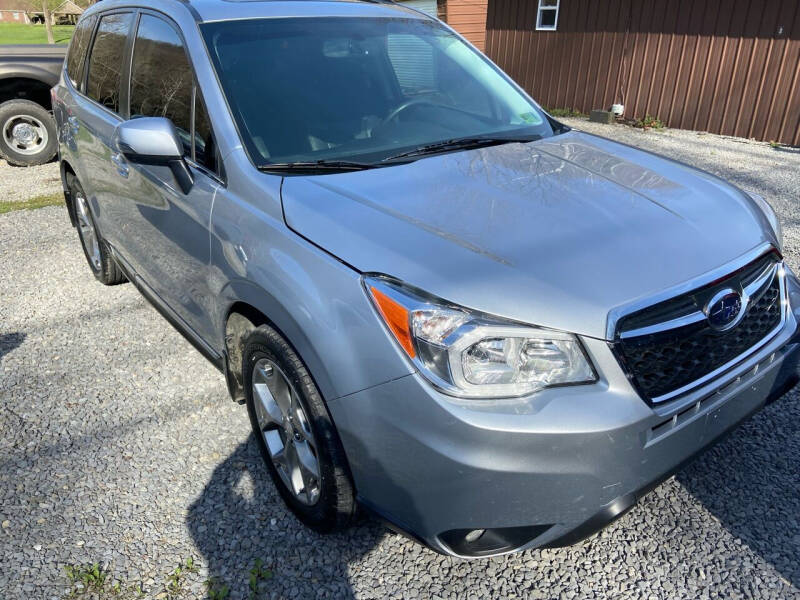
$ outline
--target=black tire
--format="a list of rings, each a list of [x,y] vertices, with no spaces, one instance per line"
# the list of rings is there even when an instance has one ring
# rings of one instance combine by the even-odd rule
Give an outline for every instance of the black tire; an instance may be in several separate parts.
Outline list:
[[[18,99],[4,102],[0,105],[0,155],[13,165],[18,166],[30,166],[44,164],[52,160],[57,152],[58,143],[56,123],[50,111],[38,104],[29,100]],[[29,124],[28,132],[37,132],[30,148],[31,153],[27,153],[13,142],[13,132],[16,125]]]
[[[82,248],[88,264],[96,279],[105,285],[116,285],[128,281],[123,272],[112,256],[96,226],[91,210],[87,210],[86,215],[94,229],[98,244],[99,258],[99,264],[95,265],[90,255],[78,214],[79,198],[86,198],[85,193],[76,177],[68,174],[67,183],[71,201],[70,209],[73,213],[74,222],[78,224],[76,228]]]
[[[274,483],[283,500],[302,523],[319,533],[327,533],[343,529],[351,523],[356,512],[355,494],[345,453],[337,432],[320,393],[304,365],[294,350],[280,334],[267,325],[261,325],[247,336],[243,353],[243,377],[247,408],[253,430],[263,458]],[[312,505],[301,503],[284,483],[272,461],[259,424],[254,403],[253,374],[256,363],[262,359],[266,359],[276,364],[290,382],[308,418],[317,447],[317,457],[320,468],[320,494],[316,503]]]

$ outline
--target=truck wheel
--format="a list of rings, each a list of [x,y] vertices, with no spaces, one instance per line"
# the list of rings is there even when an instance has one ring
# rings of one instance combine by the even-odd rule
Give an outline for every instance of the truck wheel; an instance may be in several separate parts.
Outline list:
[[[0,104],[0,155],[13,165],[20,166],[29,166],[47,163],[54,157],[57,151],[57,134],[55,122],[50,112],[35,102],[20,99],[7,101]]]
[[[356,509],[355,496],[343,447],[320,393],[300,358],[278,332],[263,324],[248,335],[243,352],[243,376],[247,408],[260,451],[276,487],[286,504],[303,523],[318,532],[325,533],[342,529],[351,522]]]

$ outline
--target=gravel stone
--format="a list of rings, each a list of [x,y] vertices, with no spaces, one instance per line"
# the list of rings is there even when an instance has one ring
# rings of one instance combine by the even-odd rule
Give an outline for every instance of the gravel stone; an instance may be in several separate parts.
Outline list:
[[[637,598],[742,598],[779,599],[800,598],[800,406],[796,390],[763,410],[698,460],[652,492],[625,516],[595,537],[571,548],[538,550],[486,560],[464,561],[438,555],[365,518],[347,532],[323,537],[309,532],[287,512],[270,482],[249,429],[246,411],[229,400],[222,377],[128,285],[106,288],[93,280],[63,206],[0,215],[0,556],[0,597],[11,599],[63,598],[69,589],[63,566],[99,562],[125,587],[141,584],[148,599],[164,593],[167,578],[178,562],[192,555],[200,570],[183,578],[179,598],[201,598],[207,595],[204,581],[212,576],[231,588],[231,598],[249,598],[248,573],[258,557],[274,575],[260,583],[260,598]],[[767,197],[784,222],[788,262],[796,269],[800,255],[799,185],[800,157],[796,151],[690,132],[640,133],[624,127],[596,126],[598,132],[706,168]],[[0,164],[0,194],[35,195],[27,185],[39,171],[13,169]],[[41,171],[58,173],[53,164]]]
[[[61,192],[62,187],[58,162],[51,162],[43,165],[28,167],[18,167],[10,165],[0,157],[0,199],[7,201],[23,201],[34,197]]]

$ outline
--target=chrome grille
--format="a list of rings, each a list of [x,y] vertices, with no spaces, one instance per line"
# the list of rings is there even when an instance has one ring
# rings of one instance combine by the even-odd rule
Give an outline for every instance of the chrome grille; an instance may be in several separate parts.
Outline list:
[[[783,320],[782,299],[784,293],[781,266],[777,255],[769,254],[724,278],[690,292],[640,310],[618,320],[613,348],[622,366],[634,386],[643,398],[652,403],[663,402],[687,392],[720,375],[743,359],[770,338],[778,329]],[[736,326],[728,331],[721,332],[711,327],[703,310],[711,297],[724,288],[739,289],[745,299],[744,315]]]

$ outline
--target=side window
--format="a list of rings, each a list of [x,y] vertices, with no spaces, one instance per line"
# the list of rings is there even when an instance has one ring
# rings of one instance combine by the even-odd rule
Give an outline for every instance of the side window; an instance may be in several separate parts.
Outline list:
[[[92,16],[80,21],[76,28],[69,48],[66,67],[69,80],[75,88],[80,89],[80,85],[82,81],[84,60],[88,47],[96,18]]]
[[[140,21],[134,45],[130,89],[130,118],[150,116],[167,117],[173,122],[182,138],[187,155],[191,153],[191,118],[193,73],[185,52],[181,39],[173,27],[161,19],[150,15],[143,15]]]
[[[105,16],[101,18],[89,59],[87,90],[88,96],[113,111],[118,113],[120,108],[120,76],[127,37],[132,23],[133,17],[132,13],[119,13]]]
[[[213,142],[213,137],[210,123],[205,105],[198,88],[196,95],[195,104],[195,126],[194,149],[194,159],[196,163],[201,165],[213,172],[217,172],[216,149]]]

